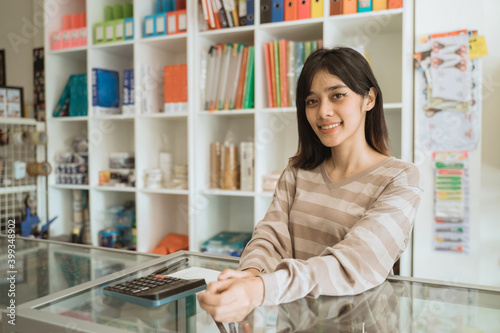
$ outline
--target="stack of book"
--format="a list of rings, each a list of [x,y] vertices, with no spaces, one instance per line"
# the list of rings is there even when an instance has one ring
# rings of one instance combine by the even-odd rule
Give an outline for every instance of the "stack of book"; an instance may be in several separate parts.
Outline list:
[[[217,110],[250,109],[254,107],[254,46],[246,46],[241,43],[228,44],[224,45],[219,43],[210,48],[208,53],[202,63],[204,76],[202,80],[204,109],[212,111]]]
[[[322,48],[323,40],[317,40],[302,42],[297,42],[285,40],[280,40],[267,43],[264,44],[265,57],[266,79],[267,85],[268,105],[270,108],[295,106],[295,99],[296,83],[305,61],[310,54],[317,49]]]
[[[254,25],[254,0],[201,0],[201,6],[203,17],[209,29],[216,29],[227,28],[250,25]]]

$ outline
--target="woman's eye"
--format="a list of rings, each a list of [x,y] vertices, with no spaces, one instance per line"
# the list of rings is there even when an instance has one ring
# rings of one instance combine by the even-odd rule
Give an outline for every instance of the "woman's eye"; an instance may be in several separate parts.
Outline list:
[[[306,101],[306,105],[311,105],[315,104],[316,100],[313,100],[311,99]]]
[[[339,93],[335,94],[332,96],[334,100],[335,99],[339,99],[345,96],[347,93]]]

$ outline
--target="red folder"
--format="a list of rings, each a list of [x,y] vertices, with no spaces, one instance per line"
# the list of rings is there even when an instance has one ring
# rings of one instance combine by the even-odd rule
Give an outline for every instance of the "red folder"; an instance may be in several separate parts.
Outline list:
[[[338,15],[343,14],[343,0],[330,0],[330,15]]]
[[[284,13],[284,19],[285,21],[289,21],[296,20],[298,17],[298,1],[302,1],[300,0],[286,0],[285,4]]]
[[[307,19],[311,17],[311,1],[309,0],[298,0],[298,19]]]

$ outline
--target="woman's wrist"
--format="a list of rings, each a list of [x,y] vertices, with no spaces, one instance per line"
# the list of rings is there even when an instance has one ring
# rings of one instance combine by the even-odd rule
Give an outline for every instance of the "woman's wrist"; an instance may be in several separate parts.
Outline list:
[[[264,301],[265,289],[263,280],[259,277],[255,276],[255,277],[250,278],[252,282],[252,288],[254,296],[253,299],[253,305],[254,307],[258,307],[262,305]]]
[[[249,269],[245,269],[242,271],[249,273],[253,276],[256,276],[261,273],[260,272],[258,269],[254,268],[247,268]]]

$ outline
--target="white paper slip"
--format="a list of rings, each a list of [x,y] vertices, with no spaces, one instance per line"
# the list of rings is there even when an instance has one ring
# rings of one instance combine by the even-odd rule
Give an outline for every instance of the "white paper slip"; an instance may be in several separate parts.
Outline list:
[[[185,279],[197,279],[204,278],[207,284],[211,282],[217,281],[218,277],[221,272],[216,270],[209,269],[198,267],[190,267],[174,273],[167,275],[170,276]]]

